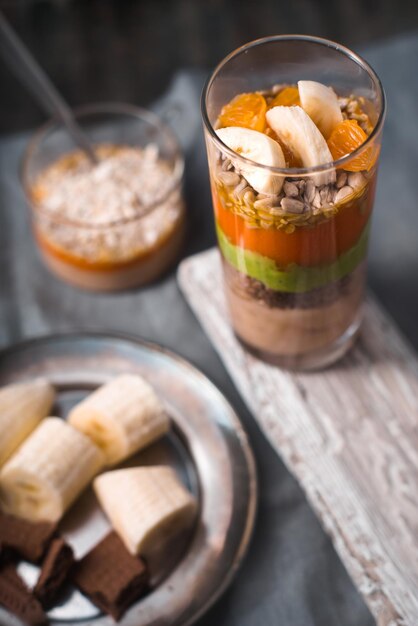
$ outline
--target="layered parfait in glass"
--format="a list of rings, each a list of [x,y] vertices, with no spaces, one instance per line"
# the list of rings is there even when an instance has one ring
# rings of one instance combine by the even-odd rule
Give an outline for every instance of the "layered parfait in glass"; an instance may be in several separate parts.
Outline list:
[[[234,53],[220,65],[206,87],[203,98],[203,107],[217,236],[223,264],[226,295],[234,331],[245,345],[266,360],[291,368],[314,368],[326,365],[345,353],[359,330],[366,272],[366,257],[384,111],[384,97],[377,77],[363,61],[335,44],[313,38],[277,37],[255,42]],[[346,64],[357,67],[347,73]],[[364,80],[355,79],[361,69]]]

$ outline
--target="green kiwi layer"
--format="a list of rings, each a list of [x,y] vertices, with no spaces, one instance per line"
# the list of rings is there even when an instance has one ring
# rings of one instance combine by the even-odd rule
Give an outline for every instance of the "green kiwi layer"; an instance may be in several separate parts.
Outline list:
[[[332,263],[327,265],[311,267],[303,267],[296,264],[291,264],[284,270],[279,268],[274,260],[259,254],[234,245],[230,241],[217,224],[217,236],[220,249],[226,261],[240,272],[263,283],[268,289],[292,293],[303,293],[339,280],[353,271],[366,256],[367,250],[370,226],[370,221],[366,226],[356,244]]]

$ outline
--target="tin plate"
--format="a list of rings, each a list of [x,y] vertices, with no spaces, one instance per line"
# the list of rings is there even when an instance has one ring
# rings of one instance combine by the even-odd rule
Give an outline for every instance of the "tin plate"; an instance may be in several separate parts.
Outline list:
[[[31,340],[0,352],[0,385],[40,375],[47,376],[59,391],[54,413],[64,418],[70,407],[99,385],[116,375],[127,371],[139,373],[152,384],[165,404],[174,425],[170,434],[129,461],[129,465],[166,463],[176,468],[185,483],[199,500],[199,518],[193,531],[179,542],[154,574],[154,590],[130,608],[120,622],[121,626],[186,626],[195,622],[221,594],[232,579],[248,547],[255,518],[257,491],[255,464],[246,434],[235,412],[220,392],[204,375],[183,359],[160,347],[129,336],[88,333],[74,333]],[[82,556],[108,532],[109,526],[98,505],[92,490],[87,490],[63,519],[59,528],[73,547],[77,557]],[[108,626],[114,623],[111,618],[103,615],[76,589],[68,589],[58,605],[48,614],[52,625],[76,623],[81,625]],[[22,561],[18,569],[29,584],[35,583],[39,569]],[[0,609],[0,625],[11,626],[19,623],[11,615]]]

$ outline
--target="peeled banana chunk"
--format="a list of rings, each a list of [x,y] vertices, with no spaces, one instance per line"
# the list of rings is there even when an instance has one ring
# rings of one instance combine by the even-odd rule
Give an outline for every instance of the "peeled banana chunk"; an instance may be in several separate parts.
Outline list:
[[[245,158],[260,164],[275,168],[282,168],[287,167],[282,149],[279,143],[262,132],[240,127],[226,127],[216,131],[217,135],[229,148]],[[257,192],[265,194],[276,194],[280,192],[283,184],[283,177],[275,173],[257,166],[253,166],[247,163],[243,164],[237,158],[233,163],[237,171],[241,172],[248,182]]]
[[[126,373],[112,380],[98,389],[73,408],[69,415],[69,423],[75,428],[87,435],[105,454],[107,465],[113,465],[130,456],[159,438],[169,430],[169,419],[162,404],[151,386],[140,376]]]
[[[167,466],[151,466],[110,471],[100,475],[94,480],[94,489],[101,505],[112,525],[123,541],[130,553],[142,556],[151,561],[173,538],[193,524],[197,510],[197,504],[195,499],[179,480],[174,470]]]
[[[0,508],[5,512],[34,522],[39,521],[57,522],[78,496],[103,466],[105,459],[99,448],[86,436],[73,428],[60,418],[50,417],[44,419],[17,451],[7,462],[0,472]]]
[[[0,467],[6,462],[19,446],[30,434],[44,417],[48,415],[55,398],[55,391],[51,384],[44,378],[37,378],[32,380],[9,385],[0,389]]]
[[[299,81],[298,86],[299,94],[302,107],[312,120],[326,139],[328,139],[336,125],[343,121],[343,118],[336,93],[331,88],[316,81]]]
[[[290,149],[296,157],[300,159],[304,167],[314,167],[322,165],[331,164],[333,160],[331,153],[324,137],[321,133],[308,114],[300,106],[276,106],[269,110],[266,114],[267,121],[269,125],[277,135]],[[311,178],[315,181],[317,185],[323,185],[331,183],[335,181],[336,177],[335,169],[331,168],[323,172],[312,174]]]

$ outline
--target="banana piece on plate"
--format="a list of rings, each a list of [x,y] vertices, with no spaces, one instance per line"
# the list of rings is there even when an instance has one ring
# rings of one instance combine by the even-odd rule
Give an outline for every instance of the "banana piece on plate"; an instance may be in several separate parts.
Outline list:
[[[286,164],[282,148],[279,143],[267,135],[257,131],[240,127],[228,127],[216,130],[218,137],[232,150],[240,155],[257,163],[263,165],[280,168],[286,168]],[[234,161],[232,158],[233,166],[241,173],[248,182],[257,192],[265,194],[278,194],[283,186],[284,177],[259,167],[241,163],[239,160]]]
[[[316,81],[299,81],[298,84],[299,95],[302,108],[308,114],[325,138],[328,139],[336,125],[344,120],[343,118],[336,94],[332,89]]]
[[[190,528],[195,518],[197,510],[196,500],[183,485],[172,468],[167,466],[146,466],[111,471],[100,475],[94,480],[94,489],[101,505],[112,525],[123,541],[130,553],[150,559],[162,550],[167,543],[182,531]]]
[[[0,471],[0,507],[4,512],[33,521],[58,521],[81,492],[90,482],[104,463],[104,455],[85,435],[74,429],[63,420],[56,417],[47,417],[39,425]]]
[[[125,374],[113,379],[108,383],[99,388],[71,410],[69,417],[69,423],[91,438],[102,450],[106,457],[107,465],[112,465],[117,463],[150,444],[166,433],[169,429],[169,419],[159,399],[151,386],[139,375]]]
[[[51,384],[43,377],[8,385],[0,389],[0,467],[5,462],[36,427],[42,419],[48,415],[55,398],[55,391]]]
[[[313,167],[327,164],[333,161],[332,156],[325,139],[317,127],[307,113],[300,106],[276,106],[266,112],[266,118],[269,125],[279,137],[301,161],[304,167]],[[317,185],[323,185],[334,182],[336,177],[335,168],[318,174],[312,174],[311,178],[315,181]]]

